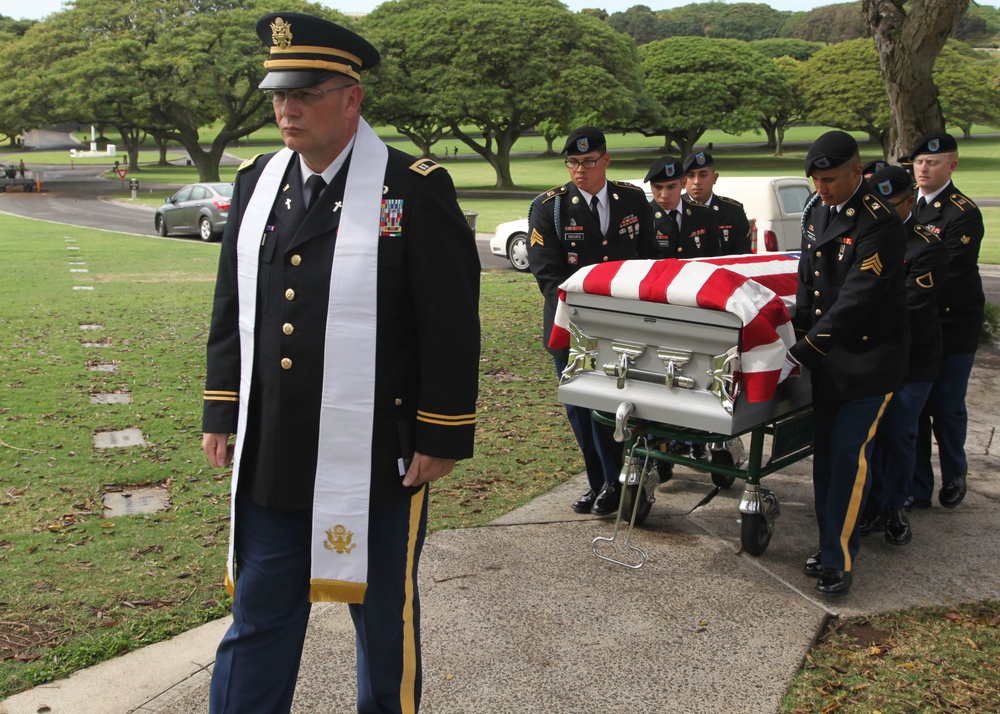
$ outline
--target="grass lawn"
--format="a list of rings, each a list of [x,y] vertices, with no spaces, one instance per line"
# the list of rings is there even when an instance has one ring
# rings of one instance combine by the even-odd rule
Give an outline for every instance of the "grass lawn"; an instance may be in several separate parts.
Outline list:
[[[205,345],[219,244],[144,238],[62,226],[0,215],[0,246],[5,268],[0,277],[0,548],[0,698],[186,630],[227,613],[229,602],[222,586],[228,534],[229,474],[209,469],[199,446]],[[481,525],[546,491],[582,468],[552,377],[550,360],[540,346],[541,298],[530,275],[489,272],[483,276],[483,351],[476,455],[432,488],[431,530]],[[160,513],[106,518],[101,505],[105,490],[160,485],[169,492],[170,508]],[[99,451],[92,442],[95,431],[140,428],[147,446]],[[91,404],[91,393],[129,392],[132,403],[117,405]],[[116,365],[114,373],[87,369],[98,364]],[[88,273],[71,273],[72,263],[85,262]]]

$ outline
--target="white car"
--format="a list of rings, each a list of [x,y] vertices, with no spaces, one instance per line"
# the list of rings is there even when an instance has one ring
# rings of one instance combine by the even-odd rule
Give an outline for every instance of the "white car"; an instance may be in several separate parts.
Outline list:
[[[741,202],[754,231],[753,252],[774,252],[799,249],[801,236],[800,223],[803,207],[812,191],[809,181],[803,177],[781,176],[777,177],[720,177],[715,186],[715,193]],[[507,258],[515,270],[528,271],[527,245],[528,219],[519,219],[498,225],[490,244],[491,252],[495,255]],[[648,199],[653,200],[648,185],[641,180],[628,180],[645,190]]]

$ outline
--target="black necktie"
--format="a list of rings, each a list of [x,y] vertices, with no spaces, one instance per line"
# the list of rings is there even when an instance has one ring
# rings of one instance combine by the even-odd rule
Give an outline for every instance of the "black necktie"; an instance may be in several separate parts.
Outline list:
[[[831,206],[829,214],[829,223],[832,223],[836,217],[838,212],[836,206]]]
[[[677,221],[678,210],[676,209],[668,211],[669,220],[668,227],[670,231],[670,236],[673,238],[679,238],[679,225]]]
[[[922,195],[918,200],[916,206],[916,214],[918,218],[921,213],[926,207],[927,203],[925,198]]]
[[[596,220],[600,225],[599,201],[597,196],[592,196],[590,203],[590,208],[593,215]]]
[[[315,203],[326,184],[325,180],[318,174],[314,174],[306,180],[306,210],[308,211]]]

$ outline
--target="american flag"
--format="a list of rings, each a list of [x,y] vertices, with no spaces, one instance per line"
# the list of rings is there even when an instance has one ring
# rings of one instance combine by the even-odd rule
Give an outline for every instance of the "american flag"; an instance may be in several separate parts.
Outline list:
[[[742,388],[750,402],[768,401],[773,397],[787,350],[795,341],[790,315],[794,307],[797,284],[798,253],[779,253],[684,260],[675,259],[619,261],[582,267],[559,287],[559,299],[549,346],[553,348],[569,347],[569,309],[565,301],[569,291],[725,311],[734,314],[742,320],[740,355]]]

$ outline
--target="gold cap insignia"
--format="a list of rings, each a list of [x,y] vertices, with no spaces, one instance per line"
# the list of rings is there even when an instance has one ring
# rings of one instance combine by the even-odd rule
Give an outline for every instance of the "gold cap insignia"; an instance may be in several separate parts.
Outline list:
[[[352,543],[353,532],[347,530],[345,526],[337,524],[333,529],[326,529],[327,539],[323,544],[327,550],[335,551],[338,554],[348,554],[355,548],[357,544]]]
[[[286,23],[283,19],[279,17],[270,25],[272,32],[272,41],[276,47],[286,47],[291,45],[293,37],[290,23]]]

